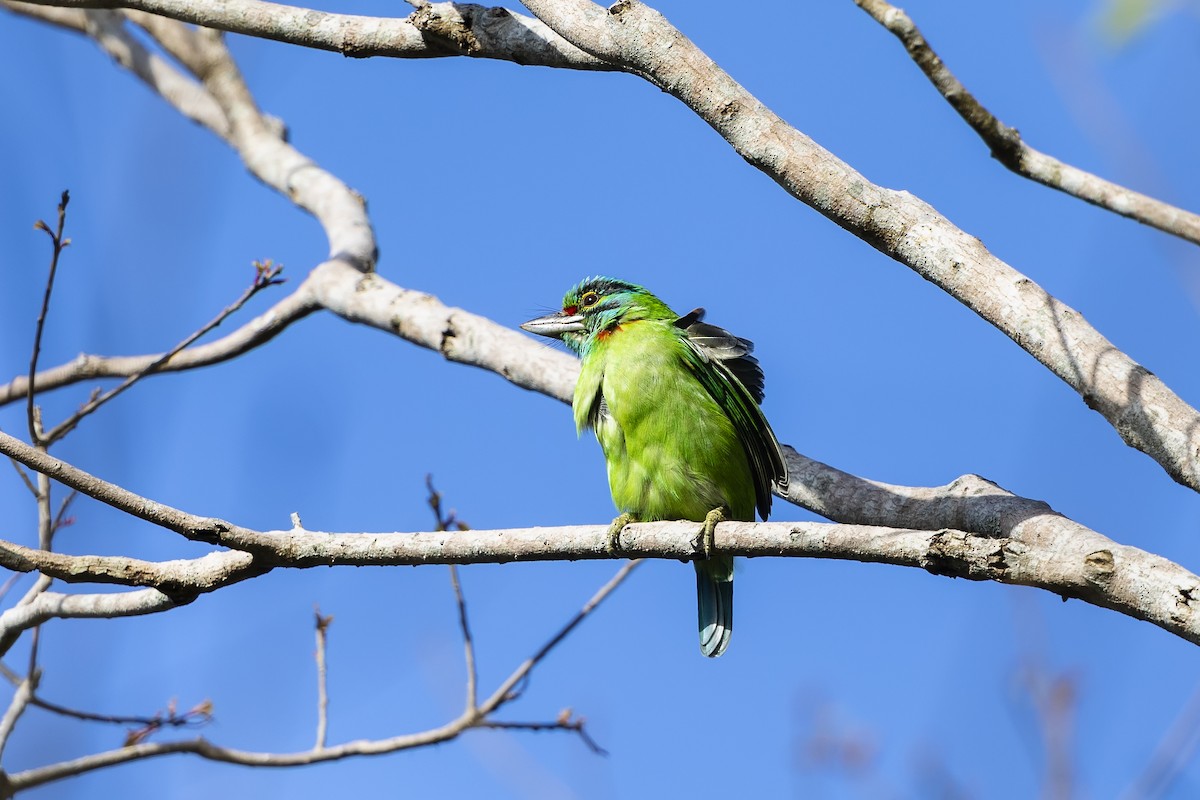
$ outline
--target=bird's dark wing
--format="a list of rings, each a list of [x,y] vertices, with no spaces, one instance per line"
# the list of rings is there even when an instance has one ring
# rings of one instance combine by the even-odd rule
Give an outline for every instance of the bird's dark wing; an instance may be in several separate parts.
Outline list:
[[[687,364],[693,373],[731,420],[748,457],[754,477],[757,510],[764,520],[768,517],[772,499],[772,483],[785,490],[788,482],[787,466],[774,433],[758,405],[764,396],[764,379],[761,367],[751,354],[754,345],[749,340],[738,337],[721,328],[700,321],[704,313],[703,309],[697,309],[675,322],[683,331],[683,339],[688,346]]]

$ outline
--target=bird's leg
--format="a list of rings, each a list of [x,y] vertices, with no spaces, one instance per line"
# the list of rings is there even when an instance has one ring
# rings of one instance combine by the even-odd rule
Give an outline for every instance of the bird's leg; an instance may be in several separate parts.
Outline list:
[[[610,555],[614,554],[620,550],[620,535],[622,530],[626,525],[637,521],[636,516],[628,512],[624,512],[613,520],[607,532],[606,550]]]
[[[718,507],[711,510],[706,516],[701,533],[701,544],[705,559],[711,558],[713,550],[715,546],[715,529],[717,524],[728,520],[727,511],[726,507]]]

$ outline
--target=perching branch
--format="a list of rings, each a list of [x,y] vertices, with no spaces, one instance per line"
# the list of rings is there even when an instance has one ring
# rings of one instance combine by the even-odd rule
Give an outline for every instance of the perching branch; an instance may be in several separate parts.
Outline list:
[[[747,556],[799,556],[848,559],[923,568],[935,574],[1032,586],[1148,621],[1195,643],[1200,643],[1200,616],[1194,612],[1200,597],[1200,578],[1163,557],[1117,543],[1054,512],[1045,504],[1016,497],[977,476],[965,476],[945,487],[923,489],[890,486],[849,477],[815,461],[788,454],[796,492],[803,496],[813,487],[835,479],[862,505],[860,515],[934,525],[923,529],[835,523],[724,523],[717,528],[716,552]],[[234,552],[216,553],[192,561],[155,563],[110,556],[67,556],[8,545],[0,549],[0,565],[75,582],[87,581],[154,587],[122,595],[45,595],[0,615],[0,653],[20,631],[54,616],[118,616],[159,611],[277,567],[298,568],[332,565],[453,564],[608,558],[606,526],[405,534],[328,534],[302,530],[261,532],[154,504],[0,433],[0,451],[35,469],[53,469],[56,478],[79,491],[193,539],[234,548]],[[622,535],[623,555],[689,560],[698,556],[695,523],[651,523],[629,526]]]
[[[993,156],[1013,172],[1112,212],[1124,216],[1196,244],[1200,244],[1200,216],[1106,180],[1039,151],[1026,144],[1017,130],[1002,123],[976,99],[943,62],[905,11],[883,0],[854,0],[856,4],[898,38],[912,59],[938,91],[990,149]]]

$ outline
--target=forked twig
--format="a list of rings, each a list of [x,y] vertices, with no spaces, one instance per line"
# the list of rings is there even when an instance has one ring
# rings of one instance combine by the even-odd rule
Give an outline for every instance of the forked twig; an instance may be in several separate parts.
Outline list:
[[[466,698],[466,709],[468,713],[474,713],[478,711],[477,702],[477,668],[472,637],[469,626],[465,601],[456,565],[450,564],[449,569],[451,582],[457,606],[459,623],[463,640],[465,665],[467,675]],[[431,474],[426,475],[426,486],[429,493],[427,501],[435,517],[436,531],[456,530],[461,531],[469,530],[469,526],[464,522],[457,519],[453,510],[447,515],[442,514],[441,495],[434,487]]]
[[[34,228],[45,232],[51,237],[53,252],[41,307],[37,320],[34,341],[29,370],[27,400],[27,419],[31,441],[36,447],[43,444],[41,426],[35,406],[36,387],[35,382],[42,340],[51,296],[61,253],[70,244],[70,240],[63,238],[67,205],[69,201],[69,192],[64,190],[57,208],[58,218],[56,229],[52,231],[46,223],[40,219],[34,224]]]
[[[582,717],[576,717],[572,715],[572,711],[568,708],[563,710],[555,721],[549,723],[541,722],[493,721],[482,722],[478,727],[484,728],[505,730],[546,731],[567,730],[577,733],[586,746],[596,755],[607,756],[608,752],[603,748],[590,736],[585,727],[586,719]]]

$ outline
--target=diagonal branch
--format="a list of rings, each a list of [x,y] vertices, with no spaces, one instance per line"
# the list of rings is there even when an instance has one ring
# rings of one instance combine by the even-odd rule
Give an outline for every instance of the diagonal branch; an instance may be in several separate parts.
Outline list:
[[[1032,148],[1023,141],[1018,131],[1000,121],[971,94],[940,58],[905,11],[883,0],[855,0],[856,4],[898,38],[912,59],[938,91],[990,149],[993,156],[1011,171],[1042,184],[1196,244],[1200,244],[1200,216],[1099,177]]]

